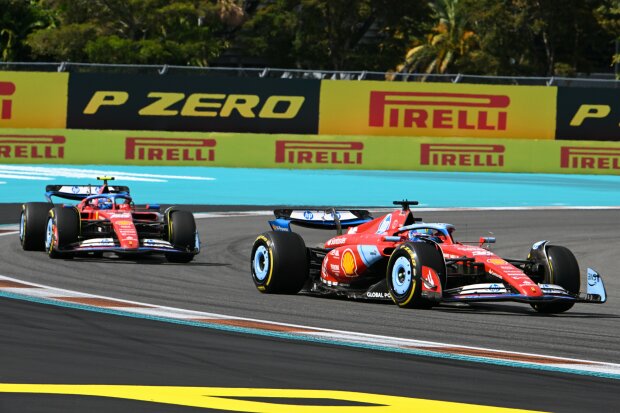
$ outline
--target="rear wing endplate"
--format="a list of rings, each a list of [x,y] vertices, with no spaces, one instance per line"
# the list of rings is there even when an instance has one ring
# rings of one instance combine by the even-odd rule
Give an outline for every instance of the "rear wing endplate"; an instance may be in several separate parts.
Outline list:
[[[338,210],[327,208],[329,209],[305,209],[307,210],[282,209],[274,210],[275,220],[268,221],[273,231],[291,231],[290,225],[295,224],[303,227],[319,229],[334,229],[339,230],[362,224],[373,219],[368,210]]]
[[[51,203],[51,197],[54,196],[61,198],[72,200],[82,200],[92,195],[100,194],[99,193],[103,185],[47,185],[45,196]],[[124,194],[129,195],[130,192],[129,187],[116,185],[111,187],[108,184],[106,193],[113,194]]]

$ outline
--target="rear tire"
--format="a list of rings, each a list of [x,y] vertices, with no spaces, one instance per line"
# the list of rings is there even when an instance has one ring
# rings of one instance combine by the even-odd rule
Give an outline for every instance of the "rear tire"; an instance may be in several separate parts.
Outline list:
[[[23,250],[32,251],[45,251],[46,222],[47,217],[52,204],[44,202],[30,202],[22,205],[22,210],[20,218],[20,240]]]
[[[430,243],[416,242],[408,242],[398,246],[389,258],[387,269],[386,280],[391,299],[401,308],[430,308],[438,302],[422,297],[422,283],[421,279],[423,266],[429,267],[435,271],[440,279],[442,288],[446,286],[446,269],[443,254],[438,246]]]
[[[292,232],[279,232],[271,231],[259,235],[253,245],[251,253],[251,270],[252,278],[258,290],[263,293],[280,294],[295,294],[301,291],[309,276],[309,268],[307,252],[305,243],[299,234]]]
[[[578,294],[580,289],[580,272],[577,260],[571,251],[565,247],[552,245],[547,247],[547,253],[549,265],[545,267],[545,271],[543,283],[559,285],[571,293]],[[574,302],[570,302],[560,301],[561,302],[538,303],[532,303],[531,305],[537,312],[551,314],[564,312],[573,307]]]
[[[195,250],[199,248],[199,241],[194,217],[192,213],[188,211],[174,209],[166,212],[166,220],[168,235],[168,241],[176,248],[192,252],[182,253],[166,253],[165,256],[168,261],[174,263],[187,263],[193,260],[194,256],[196,255]]]
[[[59,258],[73,258],[73,253],[64,251],[70,244],[77,242],[80,232],[80,215],[76,208],[68,208],[56,206],[49,211],[46,228],[45,247],[50,258],[56,259]]]

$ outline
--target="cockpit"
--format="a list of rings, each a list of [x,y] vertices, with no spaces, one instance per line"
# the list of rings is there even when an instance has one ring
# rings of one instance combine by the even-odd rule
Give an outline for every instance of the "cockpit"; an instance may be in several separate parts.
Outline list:
[[[455,228],[449,224],[429,224],[419,223],[400,228],[406,231],[407,236],[411,241],[430,240],[439,244],[453,244],[454,242],[451,234]]]
[[[89,197],[85,200],[85,205],[98,210],[117,210],[126,211],[131,209],[132,202],[132,198],[126,195],[110,194],[102,194]]]

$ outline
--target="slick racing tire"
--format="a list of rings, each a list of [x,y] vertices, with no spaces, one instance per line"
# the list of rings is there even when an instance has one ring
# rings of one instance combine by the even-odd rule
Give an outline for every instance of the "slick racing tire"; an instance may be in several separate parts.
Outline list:
[[[391,298],[401,308],[430,308],[438,302],[422,297],[422,266],[429,267],[437,273],[443,288],[446,284],[446,268],[442,252],[436,244],[423,242],[408,242],[398,246],[391,255],[387,267],[386,281]]]
[[[302,289],[309,275],[309,268],[307,252],[305,243],[299,234],[292,232],[277,232],[271,231],[259,235],[253,245],[251,252],[251,270],[252,278],[258,290],[263,293],[282,294],[296,294]]]
[[[76,208],[67,208],[60,206],[54,206],[49,212],[46,226],[45,247],[49,257],[54,259],[59,258],[73,258],[73,253],[63,251],[71,244],[77,242],[80,232],[80,214]]]
[[[165,256],[168,261],[174,263],[187,263],[193,260],[194,256],[196,255],[196,251],[199,247],[199,243],[195,220],[193,214],[189,211],[173,209],[166,211],[166,223],[168,235],[168,240],[174,247],[189,252],[171,253],[166,253]]]
[[[24,250],[33,251],[41,251],[45,250],[46,223],[49,211],[52,206],[50,203],[42,202],[30,202],[22,205],[22,210],[20,220],[20,227],[19,232],[21,245]]]
[[[555,284],[561,286],[571,293],[578,294],[580,289],[580,272],[577,260],[571,251],[565,247],[552,245],[547,247],[547,254],[549,265],[545,265],[545,271],[543,283],[548,284]],[[574,302],[560,301],[559,302],[531,303],[531,305],[537,312],[551,314],[564,312],[573,307]]]

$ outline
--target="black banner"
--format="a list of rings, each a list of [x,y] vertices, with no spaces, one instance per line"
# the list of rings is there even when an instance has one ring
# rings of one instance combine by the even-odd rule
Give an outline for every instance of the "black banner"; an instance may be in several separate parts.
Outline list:
[[[318,120],[320,80],[252,78],[162,75],[86,74],[70,74],[67,128],[77,129],[95,129],[232,132],[318,134]]]
[[[569,87],[558,87],[556,139],[562,140],[620,141],[620,88],[591,88]]]

